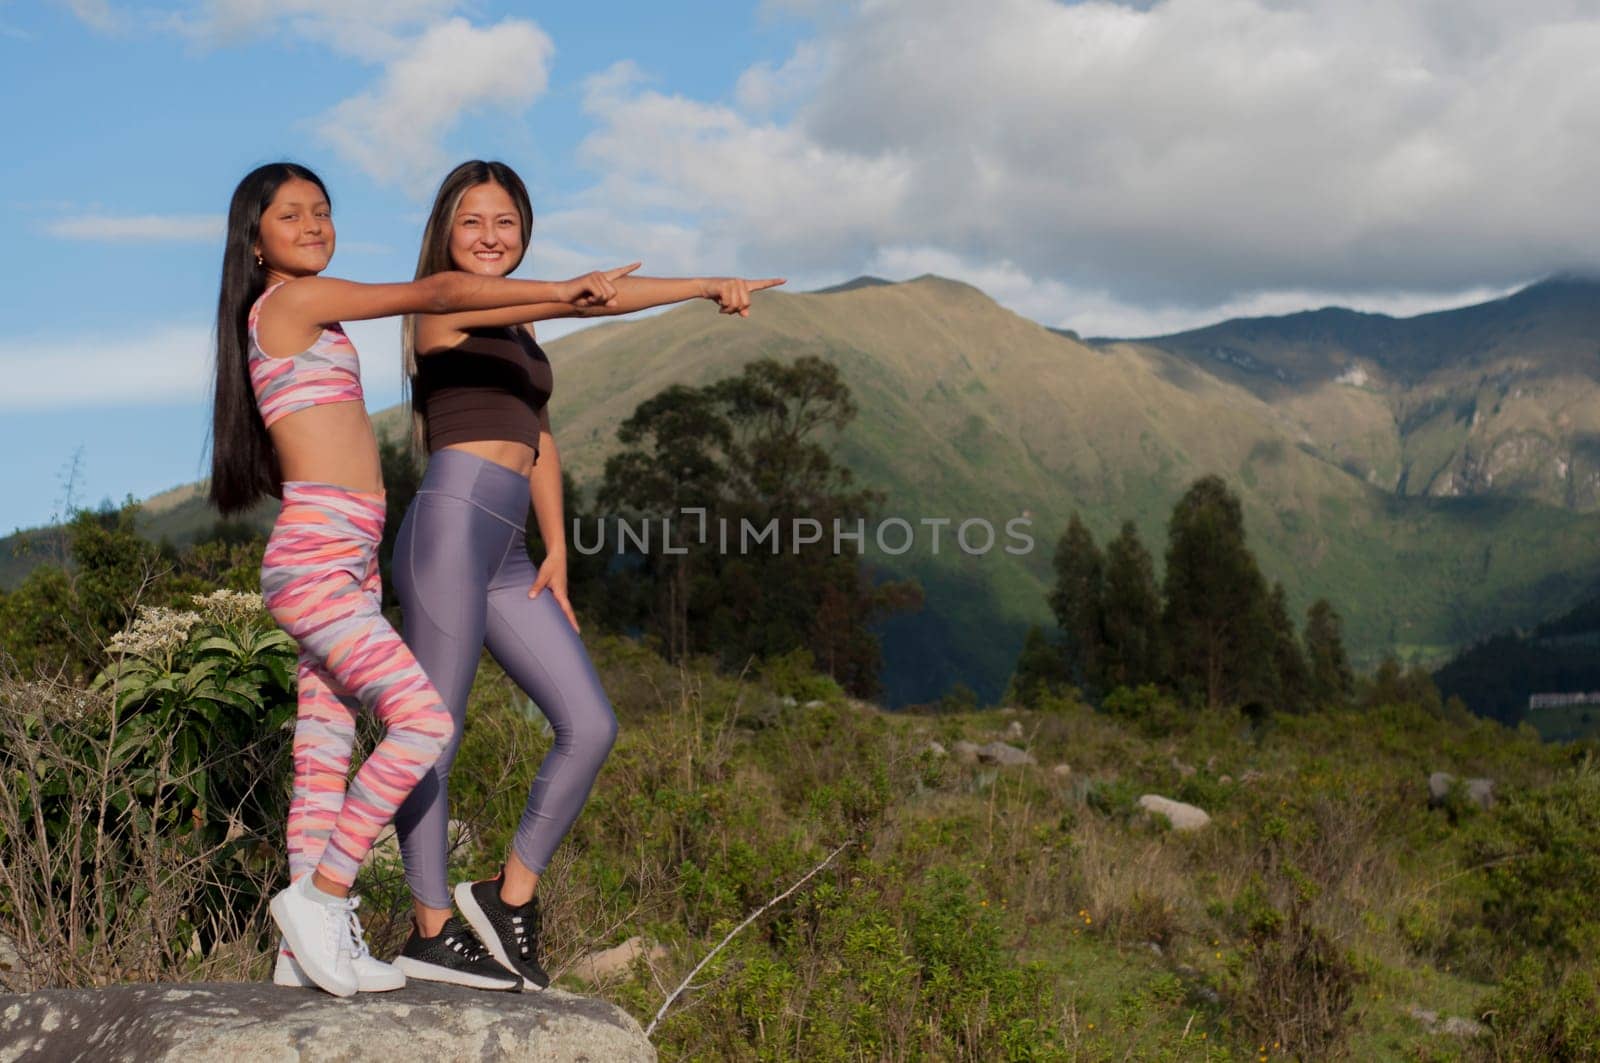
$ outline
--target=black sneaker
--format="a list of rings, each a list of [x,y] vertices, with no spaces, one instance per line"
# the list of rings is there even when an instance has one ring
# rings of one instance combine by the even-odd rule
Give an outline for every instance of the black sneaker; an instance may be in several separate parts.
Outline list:
[[[500,900],[499,889],[501,879],[458,883],[454,894],[457,905],[490,952],[501,964],[522,975],[523,989],[543,989],[549,985],[549,976],[540,965],[535,955],[540,929],[539,901],[536,895],[528,904],[513,908]]]
[[[400,954],[392,964],[409,978],[490,990],[521,992],[522,979],[496,961],[467,924],[458,916],[452,915],[435,937],[423,937],[415,924]]]

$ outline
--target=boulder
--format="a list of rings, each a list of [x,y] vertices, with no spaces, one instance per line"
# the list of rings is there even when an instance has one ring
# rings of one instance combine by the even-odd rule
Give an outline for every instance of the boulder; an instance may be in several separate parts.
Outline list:
[[[619,976],[625,976],[639,957],[644,956],[652,963],[665,961],[669,955],[665,946],[657,945],[647,947],[642,937],[634,936],[617,946],[589,954],[577,961],[571,969],[576,976],[592,983],[600,983]]]
[[[952,749],[957,759],[967,763],[976,762],[979,758],[980,747],[975,743],[964,740],[958,740],[953,744]]]
[[[1012,720],[1005,729],[1003,737],[1014,740],[1019,740],[1023,738],[1025,733],[1022,723],[1016,720]]]
[[[1063,762],[1055,765],[1052,769],[1052,773],[1059,777],[1068,777],[1071,773],[1071,769],[1069,764]]]
[[[656,1052],[633,1017],[611,1004],[549,988],[541,992],[495,993],[414,981],[401,990],[337,998],[318,990],[280,987],[267,983],[206,983],[116,986],[100,989],[41,991],[25,995],[0,995],[0,1059],[129,1059],[216,1063],[256,1060],[326,1061],[374,1058],[389,1063],[441,1063],[448,1060],[536,1061],[543,1063],[656,1060]]]
[[[1009,766],[1030,765],[1036,763],[1035,759],[1029,752],[996,740],[977,749],[977,758],[982,762]]]
[[[1478,777],[1464,780],[1467,799],[1472,803],[1486,810],[1492,807],[1494,802],[1494,781],[1488,778]],[[1443,805],[1456,783],[1456,777],[1448,772],[1437,771],[1430,774],[1428,782],[1430,806],[1437,807]]]
[[[929,753],[936,757],[943,757],[947,756],[947,751],[941,743],[935,740],[931,740],[928,744],[926,748]]]
[[[1140,797],[1137,806],[1149,813],[1164,816],[1170,823],[1174,831],[1190,831],[1203,828],[1210,823],[1210,816],[1198,807],[1152,794],[1147,794]]]

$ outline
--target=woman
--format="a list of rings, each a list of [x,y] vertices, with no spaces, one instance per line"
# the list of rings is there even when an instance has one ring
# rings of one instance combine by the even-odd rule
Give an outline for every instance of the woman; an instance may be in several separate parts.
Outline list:
[[[644,278],[617,276],[615,297],[602,305],[536,300],[522,306],[406,319],[403,345],[407,378],[411,381],[417,440],[431,453],[424,480],[404,518],[395,547],[393,579],[404,614],[405,638],[455,717],[454,739],[398,811],[395,822],[415,909],[415,926],[396,963],[410,977],[459,983],[455,946],[476,935],[496,958],[521,977],[522,988],[543,988],[549,981],[537,958],[539,875],[575,820],[616,735],[615,716],[581,640],[568,596],[560,465],[546,407],[553,383],[550,364],[534,338],[531,322],[553,318],[620,314],[695,298],[713,299],[724,313],[748,317],[751,292],[781,284],[782,280]],[[497,879],[459,883],[452,896],[467,920],[454,916],[446,871],[447,785],[480,652],[484,646],[551,722],[555,738],[532,786],[514,841]],[[470,161],[444,179],[426,227],[417,272],[418,283],[451,269],[500,278],[518,267],[528,246],[533,214],[523,182],[503,163]],[[523,539],[530,502],[547,552],[536,574]]]
[[[300,643],[298,715],[294,741],[294,786],[288,824],[292,884],[272,898],[270,909],[305,977],[336,996],[404,984],[401,973],[369,956],[349,892],[362,859],[395,810],[454,737],[451,716],[413,656],[379,612],[376,553],[384,518],[384,497],[376,442],[364,407],[357,354],[338,322],[412,313],[455,313],[545,301],[603,305],[617,294],[603,274],[552,284],[449,272],[401,284],[360,284],[319,276],[334,252],[335,232],[327,190],[312,171],[290,163],[260,166],[239,182],[230,205],[218,310],[211,499],[224,514],[238,511],[269,495],[283,500],[261,567],[263,596],[271,616]],[[387,732],[345,790],[357,705],[373,710]]]

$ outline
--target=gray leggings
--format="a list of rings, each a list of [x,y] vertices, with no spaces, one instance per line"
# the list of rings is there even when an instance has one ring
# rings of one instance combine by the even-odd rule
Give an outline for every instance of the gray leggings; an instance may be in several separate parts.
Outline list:
[[[469,691],[484,646],[515,683],[532,698],[553,726],[555,740],[533,783],[512,848],[529,870],[541,872],[577,817],[614,742],[618,724],[586,649],[548,588],[531,601],[527,596],[537,574],[525,550],[524,527],[530,504],[528,480],[503,466],[463,452],[443,449],[431,455],[423,483],[403,519],[395,549],[392,580],[404,613],[404,639],[454,717],[455,729],[448,747],[396,812],[395,820],[407,881],[416,900],[431,908],[448,909],[452,904],[447,878],[448,775],[461,740]]]

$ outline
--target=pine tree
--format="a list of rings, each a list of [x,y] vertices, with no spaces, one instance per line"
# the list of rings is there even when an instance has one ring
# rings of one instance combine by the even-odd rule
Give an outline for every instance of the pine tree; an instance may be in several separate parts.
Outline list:
[[[1276,582],[1268,599],[1268,615],[1274,639],[1275,704],[1281,709],[1288,711],[1304,711],[1310,695],[1311,680],[1306,658],[1287,605],[1286,592],[1281,582]]]
[[[1050,596],[1050,605],[1062,632],[1067,670],[1076,684],[1087,687],[1098,677],[1104,642],[1102,626],[1102,600],[1104,585],[1104,559],[1091,534],[1075,512],[1056,547],[1054,558],[1056,582]]]
[[[1028,632],[1005,696],[1007,700],[1029,707],[1037,707],[1043,695],[1063,693],[1072,682],[1061,647],[1055,643],[1039,625],[1031,625]]]
[[[1354,678],[1342,640],[1342,622],[1338,614],[1326,599],[1319,599],[1308,608],[1305,630],[1305,644],[1309,673],[1309,691],[1312,702],[1319,706],[1342,706],[1348,704],[1354,690]]]
[[[1155,578],[1152,557],[1141,541],[1134,522],[1126,521],[1119,534],[1106,548],[1102,600],[1103,654],[1095,677],[1101,689],[1110,690],[1120,686],[1131,688],[1158,681],[1163,677],[1163,656],[1160,592]]]
[[[1273,639],[1265,583],[1253,556],[1246,547],[1241,505],[1219,476],[1207,476],[1195,482],[1175,506],[1169,525],[1169,541],[1166,562],[1164,625],[1171,657],[1171,677],[1181,692],[1203,699],[1209,707],[1270,699],[1272,692]]]

